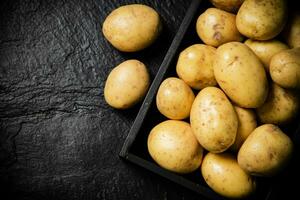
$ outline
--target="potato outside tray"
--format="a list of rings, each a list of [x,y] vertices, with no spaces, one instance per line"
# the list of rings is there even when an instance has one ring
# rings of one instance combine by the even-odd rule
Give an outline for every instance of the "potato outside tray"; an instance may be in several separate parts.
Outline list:
[[[201,176],[200,169],[191,174],[185,175],[177,174],[162,168],[155,163],[150,156],[147,150],[147,138],[150,131],[154,126],[166,119],[165,117],[160,114],[156,107],[155,100],[157,91],[162,81],[167,77],[176,76],[176,70],[175,68],[178,56],[181,50],[195,43],[202,43],[198,37],[195,28],[197,17],[209,7],[213,6],[206,1],[196,0],[192,0],[190,5],[178,31],[174,38],[153,82],[145,98],[136,118],[124,143],[120,153],[120,157],[125,159],[172,181],[201,195],[206,198],[214,200],[221,200],[226,198],[219,195],[209,188]],[[273,187],[274,179],[261,178],[257,178],[257,192],[252,196],[246,199],[265,200],[272,200],[277,189]],[[288,127],[288,131],[294,131],[297,138],[292,138],[295,143],[299,143],[299,137],[300,127],[297,123],[291,127]]]

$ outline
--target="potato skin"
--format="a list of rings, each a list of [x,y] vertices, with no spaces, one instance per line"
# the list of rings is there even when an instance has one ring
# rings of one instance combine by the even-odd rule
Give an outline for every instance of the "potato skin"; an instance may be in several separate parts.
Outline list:
[[[245,0],[210,0],[211,3],[216,7],[222,10],[229,12],[233,12],[233,13],[237,12],[239,8],[244,1]]]
[[[106,81],[104,91],[104,96],[107,103],[111,106],[118,109],[125,109],[129,108],[133,106],[141,100],[142,100],[146,93],[148,89],[150,80],[149,79],[149,75],[147,71],[146,66],[141,62],[137,60],[128,60],[123,62],[114,68],[110,73]]]
[[[185,82],[178,78],[171,77],[164,80],[161,84],[158,90],[156,97],[156,104],[159,111],[165,116],[170,119],[184,119],[188,117],[189,117],[191,107],[193,102],[195,98],[195,96],[192,90]]]
[[[240,149],[238,155],[238,162],[242,169],[249,173],[253,175],[260,176],[272,176],[276,174],[283,169],[291,157],[293,150],[293,144],[290,138],[284,133],[276,126],[272,124],[265,124],[256,128],[250,135],[246,140]]]
[[[288,45],[292,48],[300,47],[300,13],[294,12],[291,16],[291,17],[288,22],[288,23],[285,27],[283,33],[284,38]]]
[[[243,143],[251,133],[257,126],[256,118],[255,113],[252,109],[248,109],[239,107],[238,106],[234,106],[238,119],[238,126],[236,138],[234,144],[229,148],[235,152],[238,152],[239,149]]]
[[[114,10],[108,15],[103,24],[102,30],[105,37],[114,47],[121,51],[126,52],[135,52],[143,49],[151,45],[156,39],[161,32],[162,26],[159,15],[155,10],[148,6],[139,4],[133,4],[129,5],[122,6]]]
[[[257,55],[264,65],[265,69],[268,73],[269,69],[269,67],[272,56],[284,50],[285,50],[290,48],[285,44],[277,40],[260,41],[256,40],[249,39],[245,41],[245,44]]]
[[[226,150],[234,143],[236,135],[237,130],[238,122],[237,116],[233,107],[231,103],[221,89],[214,87],[206,87],[198,93],[193,104],[191,109],[190,120],[192,129],[195,135],[202,147],[209,151],[216,153],[222,152]]]
[[[239,32],[251,39],[262,40],[268,40],[273,38],[279,34],[282,30],[286,22],[287,14],[287,9],[286,0],[245,0],[241,6],[237,14],[236,19],[236,25]]]
[[[285,89],[274,83],[271,86],[268,96],[268,97],[264,104],[260,107],[256,109],[256,110],[258,117],[262,123],[268,123],[280,125],[286,124],[292,121],[296,116],[300,106],[299,105],[299,101],[300,101],[299,97],[296,92],[291,90]]]
[[[154,127],[149,134],[147,144],[149,153],[156,163],[157,163],[162,167],[168,170],[179,173],[189,173],[197,169],[200,165],[202,161],[203,152],[203,148],[199,144],[196,139],[189,124],[185,122],[181,121],[173,120],[168,120],[163,122],[162,122]]]
[[[220,46],[217,50],[216,57],[214,63],[214,71],[215,77],[218,83],[223,90],[230,99],[240,107],[249,108],[255,108],[261,106],[264,102],[267,97],[268,91],[268,84],[267,80],[266,73],[262,64],[258,58],[251,49],[242,43],[236,42],[231,42]]]
[[[208,86],[215,86],[217,83],[214,77],[213,66],[213,61],[215,56],[216,50],[214,47],[202,44],[195,44],[190,46],[182,51],[179,56],[176,67],[176,71],[178,76],[194,89],[198,90]]]
[[[226,197],[231,198],[243,198],[248,196],[256,190],[256,180],[249,175],[239,166],[235,157],[227,153],[223,153],[219,154],[208,153],[204,158],[202,163],[201,168],[202,175],[207,184],[216,192]]]
[[[300,89],[300,47],[296,48],[282,51],[272,57],[270,65],[270,74],[273,81],[279,85],[285,88],[298,89]]]
[[[234,41],[242,41],[243,37],[242,36],[238,31],[235,24],[235,20],[236,16],[234,14],[215,8],[208,8],[205,12],[201,14],[197,20],[196,25],[196,29],[197,33],[200,38],[205,44],[210,45],[216,47],[227,42]]]

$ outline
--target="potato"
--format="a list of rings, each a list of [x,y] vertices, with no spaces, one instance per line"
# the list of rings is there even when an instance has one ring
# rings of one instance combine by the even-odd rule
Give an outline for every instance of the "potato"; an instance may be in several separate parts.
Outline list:
[[[253,175],[262,176],[272,176],[276,174],[283,169],[291,157],[293,149],[293,144],[290,138],[284,133],[276,126],[271,124],[265,124],[256,128],[250,135],[246,140],[240,149],[238,155],[238,162],[242,169],[249,173]]]
[[[200,44],[196,44],[187,48],[180,53],[177,63],[176,67],[177,75],[189,85],[193,88],[198,90],[208,86],[213,86],[217,84],[214,77],[213,68],[213,60],[216,52],[216,48],[206,45]]]
[[[283,51],[273,56],[271,60],[270,67],[270,73],[272,80],[278,84],[279,85],[285,88],[300,88],[300,47],[296,48]]]
[[[280,125],[285,124],[292,121],[296,116],[297,113],[299,109],[299,97],[296,92],[291,90],[285,89],[274,83],[273,83],[270,89],[268,97],[265,103],[260,107],[256,109],[257,114],[259,118],[262,123],[270,123]]]
[[[189,117],[191,107],[193,102],[195,98],[194,94],[192,90],[185,82],[180,79],[171,77],[164,80],[161,84],[158,90],[156,98],[156,104],[159,111],[165,116],[170,119],[184,119],[188,117]]]
[[[261,106],[264,102],[267,96],[268,90],[268,84],[266,74],[264,68],[262,64],[257,57],[249,47],[242,43],[236,42],[231,42],[225,44],[221,46],[217,49],[216,57],[214,63],[214,71],[215,77],[218,83],[223,90],[229,98],[239,106],[246,108],[255,108]]]
[[[239,8],[244,1],[245,0],[210,0],[211,3],[216,7],[222,10],[230,12],[234,12],[234,13],[238,11]]]
[[[205,12],[200,15],[196,23],[196,27],[197,33],[200,38],[205,44],[210,45],[216,47],[227,42],[234,41],[242,41],[243,37],[242,36],[238,31],[235,24],[235,15],[219,9],[215,8],[208,8]]]
[[[238,123],[237,116],[233,107],[231,103],[221,89],[214,87],[206,87],[198,93],[192,106],[191,111],[190,120],[192,129],[195,135],[202,147],[209,151],[216,153],[222,152],[226,150],[234,143],[237,131]]]
[[[121,51],[126,52],[135,52],[143,49],[151,45],[156,39],[161,32],[162,26],[159,15],[155,10],[148,6],[139,4],[132,4],[119,7],[111,12],[104,21],[102,30],[105,37],[114,47]]]
[[[203,148],[199,144],[196,139],[189,124],[185,122],[181,121],[173,120],[168,120],[159,124],[152,129],[148,137],[147,143],[149,152],[154,161],[162,167],[168,170],[179,173],[189,173],[197,169],[200,165],[202,161],[203,152]]]
[[[236,106],[234,106],[235,110],[237,114],[238,120],[238,126],[236,138],[234,144],[229,148],[235,152],[237,152],[243,143],[254,129],[257,127],[256,117],[254,111],[250,109],[247,109]]]
[[[288,23],[285,27],[283,33],[284,31],[284,36],[285,40],[290,47],[293,48],[300,47],[300,13],[294,12],[291,16],[291,17],[288,22]]]
[[[287,11],[286,0],[245,0],[238,12],[236,18],[236,24],[238,31],[249,38],[259,40],[268,40],[273,38],[279,34],[283,28],[286,22],[287,15]]]
[[[142,100],[146,93],[149,86],[149,76],[145,65],[141,62],[137,60],[128,60],[123,62],[114,68],[110,73],[106,81],[104,91],[104,96],[107,103],[111,106],[115,108],[122,109],[130,108],[141,100]]]
[[[209,153],[204,157],[201,169],[202,175],[207,184],[216,192],[226,197],[231,198],[243,198],[248,196],[256,190],[256,181],[249,175],[239,166],[235,157],[227,153],[217,154]]]
[[[272,56],[280,52],[289,48],[287,45],[277,40],[260,41],[249,39],[245,41],[245,44],[257,55],[264,65],[266,71],[269,71],[269,67]]]

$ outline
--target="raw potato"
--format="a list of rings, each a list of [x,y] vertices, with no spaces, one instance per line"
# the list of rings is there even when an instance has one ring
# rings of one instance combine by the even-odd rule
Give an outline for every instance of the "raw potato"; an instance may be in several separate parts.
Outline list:
[[[158,90],[156,98],[156,104],[159,111],[165,116],[170,119],[184,119],[188,117],[189,117],[191,107],[193,102],[195,98],[194,94],[192,90],[185,82],[180,79],[176,78],[166,78],[161,84]]]
[[[234,12],[234,13],[238,11],[239,8],[244,1],[245,0],[210,0],[211,3],[216,7],[222,10],[230,12]]]
[[[227,153],[217,154],[209,153],[204,157],[201,169],[202,175],[207,184],[216,192],[226,197],[231,198],[243,198],[248,196],[256,190],[256,184],[255,180],[249,175],[239,166],[235,157]]]
[[[128,52],[133,52],[141,50],[151,45],[156,39],[160,33],[162,28],[160,18],[158,14],[155,10],[148,6],[139,4],[132,4],[119,7],[111,12],[104,21],[102,30],[105,37],[114,47],[121,51]]]
[[[236,18],[236,25],[239,32],[251,39],[262,40],[268,40],[273,38],[279,34],[283,28],[285,24],[287,16],[287,8],[285,0],[245,0],[238,12]]]
[[[262,105],[267,97],[268,91],[268,84],[266,74],[264,68],[262,64],[258,58],[251,49],[242,43],[236,42],[232,42],[224,44],[217,49],[216,57],[214,63],[214,71],[215,77],[218,83],[223,90],[229,98],[239,106],[246,108],[256,108]]]
[[[251,133],[257,126],[256,117],[254,111],[250,109],[247,109],[236,106],[234,106],[235,110],[237,114],[238,120],[238,126],[236,138],[234,144],[229,148],[235,152],[239,152],[238,151],[243,143]]]
[[[196,26],[197,33],[200,38],[205,44],[210,45],[216,47],[227,42],[234,41],[242,41],[243,37],[242,36],[238,31],[235,24],[235,20],[236,16],[234,14],[215,8],[208,8],[205,12],[200,15],[197,21]]]
[[[195,135],[202,147],[209,151],[216,153],[222,152],[226,150],[234,143],[236,136],[238,124],[237,116],[233,107],[231,103],[221,89],[214,87],[206,87],[198,93],[192,106],[191,111],[190,119],[192,128]]]
[[[176,67],[177,75],[189,85],[193,88],[198,90],[208,86],[214,86],[217,84],[214,77],[213,66],[213,60],[215,56],[216,50],[215,48],[207,45],[200,44],[196,44],[187,48],[180,53]]]
[[[137,60],[128,60],[123,62],[114,68],[110,73],[106,81],[104,91],[104,96],[107,103],[111,106],[115,108],[121,109],[125,109],[131,107],[137,103],[142,100],[146,93],[149,86],[149,76],[145,65],[141,62]]]
[[[281,87],[274,83],[273,83],[270,89],[268,97],[265,103],[260,107],[256,109],[257,114],[259,118],[262,123],[270,123],[280,125],[288,123],[292,121],[296,116],[299,109],[299,105],[300,101],[299,97],[296,92],[291,90],[285,89]]]
[[[279,85],[285,88],[296,88],[300,89],[300,47],[296,48],[283,51],[273,56],[271,60],[270,67],[270,74],[272,78],[272,80],[278,84]]]
[[[245,43],[249,48],[253,50],[256,55],[257,55],[264,65],[266,71],[269,71],[269,67],[272,56],[284,50],[289,49],[289,47],[285,44],[277,40],[260,41],[249,39],[245,41]]]
[[[152,129],[148,137],[148,150],[152,158],[162,167],[168,170],[179,173],[189,173],[197,169],[200,165],[202,161],[203,152],[203,148],[199,144],[196,139],[189,124],[185,122],[181,121],[173,120],[168,120],[159,124]]]
[[[272,176],[276,174],[283,169],[291,157],[293,149],[293,144],[290,138],[284,133],[276,126],[271,124],[265,124],[255,129],[246,140],[242,146],[238,154],[238,162],[241,167],[247,172],[253,175],[262,176]]]
[[[285,25],[284,36],[285,40],[290,47],[293,48],[300,47],[300,13],[296,13],[295,11],[291,17],[291,18],[286,26]]]

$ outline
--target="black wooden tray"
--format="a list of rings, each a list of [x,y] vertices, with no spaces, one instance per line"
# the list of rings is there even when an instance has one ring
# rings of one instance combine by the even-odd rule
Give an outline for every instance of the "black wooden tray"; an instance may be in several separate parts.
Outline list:
[[[202,43],[196,33],[196,21],[198,16],[209,7],[213,7],[208,2],[199,0],[192,0],[191,4],[171,45],[147,94],[137,116],[125,141],[119,156],[125,159],[151,171],[174,182],[200,194],[208,199],[217,200],[226,199],[210,189],[203,179],[199,170],[187,175],[182,175],[171,172],[162,168],[155,163],[150,156],[147,149],[147,137],[153,127],[159,123],[167,119],[159,113],[156,107],[155,100],[157,91],[162,81],[167,77],[176,76],[176,72],[175,68],[178,56],[181,51],[192,44]],[[255,194],[247,199],[264,200],[278,199],[277,190],[273,188],[281,187],[280,180],[283,177],[275,177],[273,178],[257,178],[257,190]],[[299,137],[296,133],[300,133],[298,126],[299,123],[296,122],[287,127],[282,127],[285,131],[292,132],[295,137]],[[299,142],[299,138],[297,140],[293,137],[294,142]]]

